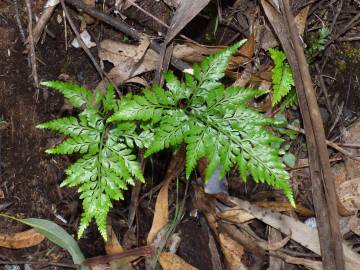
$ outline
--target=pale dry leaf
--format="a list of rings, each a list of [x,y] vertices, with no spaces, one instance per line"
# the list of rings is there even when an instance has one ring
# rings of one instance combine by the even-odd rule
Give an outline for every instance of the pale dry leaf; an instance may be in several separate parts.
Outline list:
[[[244,247],[225,233],[220,233],[219,235],[219,239],[222,252],[225,258],[227,266],[227,269],[233,270],[246,269],[244,265],[242,264],[241,259],[244,253]]]
[[[353,213],[358,210],[360,209],[360,178],[355,178],[344,182],[337,188],[337,192],[339,199],[340,202],[346,210]]]
[[[168,252],[164,252],[160,254],[159,258],[159,262],[163,270],[195,270],[199,268],[197,268],[192,266],[183,260],[182,258],[175,254]]]
[[[225,220],[233,223],[237,223],[239,224],[247,222],[256,218],[248,212],[238,208],[231,208],[233,209],[226,210],[219,214],[219,217]]]
[[[134,45],[127,44],[111,40],[104,40],[100,43],[99,54],[99,58],[103,61],[107,61],[113,64],[114,66],[108,74],[108,76],[117,87],[122,84],[129,79],[137,76],[143,73],[155,70],[158,60],[158,54],[154,51],[150,49],[147,49],[141,61],[137,64],[136,62],[138,55],[137,50],[138,46]],[[97,87],[99,89],[103,89],[108,85],[108,80],[104,78]]]
[[[153,242],[156,237],[156,236],[161,230],[168,222],[169,215],[168,210],[168,192],[169,186],[171,181],[166,181],[162,187],[158,195],[155,205],[155,210],[152,225],[147,238],[147,243],[149,244],[153,243]]]
[[[258,207],[247,202],[234,197],[229,197],[231,202],[255,216],[256,218],[286,234],[291,230],[291,239],[292,239],[320,256],[320,245],[317,230],[312,229],[303,223],[291,217],[281,214],[272,212],[273,211]],[[344,256],[347,270],[355,270],[360,269],[360,256],[354,252],[344,243],[343,244]]]
[[[1,233],[0,236],[0,246],[2,247],[16,249],[28,248],[29,247],[35,246],[41,243],[45,238],[45,237],[34,229],[30,229],[28,230],[23,232],[13,233]]]
[[[310,5],[308,5],[302,9],[297,15],[295,18],[295,24],[296,24],[300,35],[303,36],[305,29],[307,20],[308,12],[309,14]]]

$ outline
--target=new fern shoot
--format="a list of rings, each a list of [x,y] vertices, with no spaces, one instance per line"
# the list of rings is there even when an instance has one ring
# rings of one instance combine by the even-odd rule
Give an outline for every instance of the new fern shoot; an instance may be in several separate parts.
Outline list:
[[[84,110],[76,117],[67,117],[40,124],[38,128],[47,128],[64,134],[70,137],[62,143],[46,151],[51,154],[71,154],[77,152],[83,155],[78,161],[66,169],[67,177],[61,185],[78,186],[84,209],[78,233],[79,238],[94,217],[102,236],[106,239],[106,217],[112,205],[111,201],[123,199],[122,190],[133,184],[135,180],[145,181],[135,154],[137,148],[145,148],[145,158],[166,148],[176,148],[182,144],[186,144],[186,178],[190,177],[199,159],[206,157],[210,161],[205,173],[205,182],[221,167],[220,179],[236,165],[244,181],[251,175],[254,181],[268,184],[283,191],[291,203],[295,205],[289,180],[289,176],[281,159],[281,150],[278,146],[283,140],[273,135],[266,127],[275,124],[274,120],[250,108],[247,104],[251,99],[267,92],[262,90],[224,86],[220,81],[223,77],[231,56],[235,53],[244,42],[240,42],[226,49],[208,57],[200,65],[194,64],[193,75],[184,74],[184,81],[180,81],[171,71],[165,74],[166,90],[156,85],[152,85],[151,89],[144,89],[141,95],[128,94],[117,101],[113,87],[109,86],[105,94],[98,91],[93,92],[74,84],[51,81],[42,84],[62,93],[73,106]]]

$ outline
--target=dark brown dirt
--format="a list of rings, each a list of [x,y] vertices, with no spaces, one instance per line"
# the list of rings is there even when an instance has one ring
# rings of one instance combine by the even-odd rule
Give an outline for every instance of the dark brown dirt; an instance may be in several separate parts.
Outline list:
[[[15,19],[15,9],[13,4],[1,5],[0,14],[0,111],[1,120],[6,122],[0,126],[0,206],[4,203],[10,202],[13,204],[1,212],[18,217],[32,217],[49,219],[66,227],[55,215],[59,215],[71,223],[67,230],[73,233],[76,229],[73,225],[80,214],[77,205],[78,196],[75,189],[60,189],[59,184],[63,178],[63,170],[70,162],[68,158],[48,155],[43,151],[60,138],[52,133],[39,130],[34,127],[43,121],[59,116],[63,103],[63,98],[57,93],[49,91],[47,101],[43,97],[43,91],[49,90],[34,88],[30,65],[27,60],[27,55],[22,53],[25,48],[21,41],[18,28]],[[47,37],[45,44],[37,46],[38,72],[40,80],[57,79],[61,73],[68,77],[90,87],[95,85],[98,78],[87,57],[79,50],[70,48],[66,52],[63,37],[65,32],[55,23],[51,23],[50,28],[56,35],[55,39]],[[21,256],[48,249],[46,243],[38,247],[16,252],[0,247],[0,259],[21,259]],[[0,218],[0,233],[5,233],[21,231],[25,229],[23,225]],[[92,254],[97,253],[95,249],[102,249],[103,244],[85,249],[87,253]],[[89,233],[92,244],[96,243],[97,233]]]

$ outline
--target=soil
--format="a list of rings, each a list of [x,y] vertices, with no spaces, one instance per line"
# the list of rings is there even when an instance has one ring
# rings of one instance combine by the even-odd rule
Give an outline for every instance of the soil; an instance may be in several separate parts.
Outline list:
[[[57,156],[50,156],[45,153],[45,149],[60,139],[50,133],[36,129],[36,125],[44,121],[69,112],[62,110],[64,103],[63,98],[57,93],[33,87],[33,79],[23,44],[20,38],[18,25],[15,20],[15,12],[14,5],[9,4],[1,7],[0,30],[1,39],[0,44],[0,114],[1,120],[6,122],[0,128],[0,206],[5,203],[13,203],[5,209],[7,214],[22,218],[28,217],[45,218],[66,226],[57,216],[60,216],[66,220],[70,221],[79,215],[77,204],[78,196],[75,189],[60,189],[59,184],[64,177],[63,170],[70,162],[68,158]],[[88,59],[81,51],[69,47],[66,52],[63,36],[63,29],[52,23],[52,29],[56,29],[56,35],[54,39],[47,37],[46,42],[37,48],[39,80],[57,79],[62,74],[81,82],[92,88],[98,79]],[[47,248],[48,242],[43,245],[27,250],[12,251],[0,247],[0,258],[19,259],[24,255]],[[21,224],[0,218],[0,232],[5,233],[22,231],[26,228]],[[85,249],[92,255],[100,251],[95,247]],[[88,235],[94,236],[93,242],[99,239],[95,230]],[[69,227],[69,232],[74,232],[76,228]]]

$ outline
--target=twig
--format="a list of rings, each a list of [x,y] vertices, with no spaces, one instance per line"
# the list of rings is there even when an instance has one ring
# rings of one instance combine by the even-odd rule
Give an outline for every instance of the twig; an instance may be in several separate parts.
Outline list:
[[[61,4],[67,20],[68,20],[69,23],[71,28],[75,34],[78,42],[82,48],[88,56],[102,79],[104,78],[102,69],[100,67],[96,61],[92,54],[85,44],[80,36],[79,32],[78,32],[72,19],[68,11],[64,2],[64,0],[60,0],[60,2]]]
[[[337,205],[337,198],[326,145],[326,139],[322,121],[315,95],[309,70],[300,38],[299,37],[293,14],[290,8],[289,0],[282,0],[282,10],[284,13],[284,18],[286,22],[295,54],[295,58],[297,63],[293,63],[293,68],[296,67],[297,77],[297,90],[300,101],[301,111],[304,115],[306,109],[308,115],[306,119],[305,130],[313,134],[307,134],[307,139],[309,147],[310,163],[312,168],[311,175],[313,181],[313,187],[317,186],[317,192],[313,193],[314,199],[314,205],[316,210],[319,227],[319,236],[321,244],[321,253],[323,257],[323,264],[325,270],[335,269],[340,270],[345,270],[345,265],[343,249],[341,242],[342,237],[340,233]],[[302,85],[299,89],[300,84]]]
[[[321,72],[320,68],[318,64],[316,64],[315,67],[319,75],[318,77],[320,82],[320,88],[324,95],[326,103],[326,106],[328,110],[331,114],[333,113],[331,105],[330,106],[329,96],[324,80],[322,75],[321,77]]]
[[[15,17],[19,30],[21,39],[23,43],[24,45],[26,40],[26,39],[23,27],[22,28],[22,24],[20,18],[20,14],[18,5],[18,1],[16,0],[14,0],[15,7],[15,11],[16,13]]]
[[[39,265],[44,267],[49,266],[54,266],[59,267],[76,269],[80,269],[80,265],[72,264],[59,263],[51,262],[46,262],[37,261],[39,262],[31,261],[0,261],[0,265],[23,265],[27,264],[30,265]]]
[[[34,81],[34,85],[37,89],[36,94],[36,96],[38,96],[39,88],[38,90],[39,84],[37,70],[36,57],[35,52],[33,35],[32,22],[32,13],[30,0],[25,0],[28,13],[28,40],[29,42],[28,47],[29,45],[30,60],[32,68],[32,74]]]

